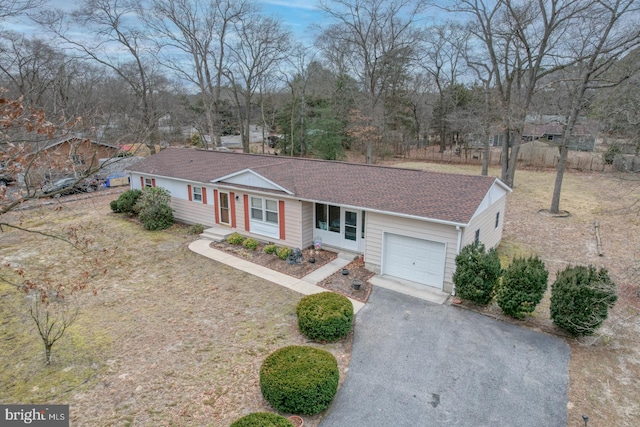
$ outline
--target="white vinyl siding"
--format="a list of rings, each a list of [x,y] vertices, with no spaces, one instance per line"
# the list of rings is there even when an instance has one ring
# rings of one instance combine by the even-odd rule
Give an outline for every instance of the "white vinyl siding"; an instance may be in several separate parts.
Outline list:
[[[495,247],[499,244],[502,236],[504,221],[504,213],[506,206],[507,195],[505,193],[503,197],[496,200],[479,214],[474,217],[465,229],[463,234],[462,247],[474,242],[476,230],[480,230],[479,240],[488,249]],[[500,213],[497,228],[496,225],[496,218],[498,213]]]
[[[383,238],[385,233],[391,233],[446,244],[443,291],[451,292],[453,286],[452,277],[455,267],[455,263],[457,240],[457,232],[455,226],[439,224],[371,212],[367,212],[366,219],[365,263],[367,268],[377,273],[381,273],[383,264]]]
[[[201,224],[207,227],[211,227],[215,226],[215,215],[214,206],[211,204],[202,204],[189,202],[188,199],[181,199],[176,197],[172,197],[171,202],[171,206],[174,211],[174,217],[181,222],[189,224]]]
[[[235,201],[236,223],[236,227],[235,231],[248,237],[252,237],[260,241],[267,242],[272,242],[276,241],[280,245],[287,246],[293,248],[304,248],[305,246],[302,240],[301,209],[301,202],[296,200],[288,199],[284,199],[285,213],[285,240],[279,240],[279,228],[276,236],[267,236],[253,232],[248,232],[245,230],[244,199],[244,193],[236,192],[234,197],[238,196]],[[259,197],[249,195],[249,212],[251,209],[251,197]],[[225,189],[219,191],[234,191]],[[250,218],[252,213],[249,213]]]
[[[313,212],[313,208],[314,204],[309,202],[301,202],[301,247],[307,247],[313,244],[314,234]],[[287,221],[289,224],[289,213],[290,212],[286,211],[287,217]]]

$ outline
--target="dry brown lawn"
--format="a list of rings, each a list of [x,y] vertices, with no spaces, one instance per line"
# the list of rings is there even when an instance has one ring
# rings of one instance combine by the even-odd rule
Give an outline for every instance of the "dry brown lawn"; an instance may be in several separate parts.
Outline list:
[[[281,346],[306,343],[296,330],[295,307],[301,296],[284,288],[195,255],[186,248],[192,238],[182,226],[163,232],[145,232],[134,222],[109,213],[108,202],[113,196],[106,196],[14,214],[22,225],[40,230],[57,229],[69,223],[91,223],[97,244],[116,249],[107,275],[94,280],[97,296],[83,296],[81,316],[67,336],[54,347],[54,364],[46,368],[40,344],[27,314],[24,297],[8,285],[0,285],[0,385],[0,402],[70,403],[73,426],[122,426],[195,425],[225,426],[248,412],[270,410],[259,391],[259,366],[267,355]],[[583,426],[582,413],[590,416],[589,426],[640,426],[640,307],[633,267],[639,265],[640,205],[633,205],[640,197],[637,183],[611,173],[574,173],[566,174],[561,207],[572,214],[567,218],[548,218],[537,211],[548,208],[555,173],[519,170],[505,219],[505,237],[500,249],[505,264],[514,255],[537,254],[545,261],[553,279],[556,271],[570,264],[594,264],[607,267],[623,292],[609,319],[596,337],[580,340],[565,338],[573,350],[570,364],[569,427]],[[45,237],[5,229],[0,235],[0,258],[36,274],[62,274],[73,268],[75,256],[64,244]],[[518,324],[550,333],[558,333],[550,323],[548,295],[532,316]],[[349,359],[351,340],[324,347],[337,356],[344,380]],[[450,172],[477,173],[478,167],[403,163],[407,166]],[[604,256],[597,255],[593,224],[597,219],[600,223]],[[317,419],[306,418],[307,425],[317,425]]]
[[[14,214],[22,226],[44,231],[75,223],[89,223],[97,245],[115,249],[106,276],[99,276],[92,284],[98,293],[80,297],[81,315],[67,335],[54,346],[54,361],[50,367],[44,366],[42,346],[27,313],[25,297],[6,284],[0,285],[0,317],[2,324],[0,335],[0,403],[62,403],[71,405],[71,424],[75,426],[227,426],[234,420],[250,412],[271,410],[259,391],[259,368],[266,355],[283,346],[309,344],[297,331],[295,309],[301,295],[274,284],[209,260],[189,251],[187,245],[195,238],[187,234],[187,227],[177,226],[166,232],[144,232],[139,224],[110,213],[107,202],[115,196],[106,196]],[[47,272],[62,277],[78,263],[77,255],[64,243],[35,234],[5,230],[0,235],[0,258],[41,277]],[[337,356],[344,380],[351,344],[350,338],[340,343],[321,346]],[[307,418],[307,425],[317,425],[317,418]]]

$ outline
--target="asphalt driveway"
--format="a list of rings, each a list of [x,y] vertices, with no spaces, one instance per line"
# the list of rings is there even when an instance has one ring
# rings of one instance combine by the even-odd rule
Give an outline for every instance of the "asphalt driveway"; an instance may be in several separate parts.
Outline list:
[[[569,347],[560,339],[486,317],[466,310],[445,305],[438,305],[375,286],[368,303],[357,315],[351,362],[347,378],[319,427],[457,426],[550,427],[567,425],[567,408]]]

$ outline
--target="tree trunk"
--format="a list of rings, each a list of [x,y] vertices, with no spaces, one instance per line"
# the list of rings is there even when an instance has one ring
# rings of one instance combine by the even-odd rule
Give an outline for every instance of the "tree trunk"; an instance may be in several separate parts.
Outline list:
[[[52,356],[52,344],[46,343],[45,344],[45,362],[48,366],[49,365],[51,364]]]
[[[486,132],[486,134],[484,138],[484,143],[483,147],[484,155],[482,161],[482,170],[481,174],[484,176],[488,175],[489,162],[490,158],[490,140],[488,132]]]
[[[560,147],[560,157],[556,168],[557,172],[555,180],[554,188],[550,210],[550,213],[555,214],[560,213],[559,207],[560,201],[561,189],[565,168],[566,160],[568,156],[568,152],[569,150],[565,139]]]
[[[507,180],[507,172],[509,164],[509,145],[510,133],[508,129],[504,131],[504,137],[502,146],[501,165],[501,178],[506,184]]]

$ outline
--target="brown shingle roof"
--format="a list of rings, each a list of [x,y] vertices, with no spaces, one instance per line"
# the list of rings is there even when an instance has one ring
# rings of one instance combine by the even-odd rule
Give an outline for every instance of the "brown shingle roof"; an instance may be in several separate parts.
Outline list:
[[[492,177],[437,173],[427,171],[380,166],[284,157],[197,150],[182,148],[169,148],[157,154],[147,158],[129,168],[129,171],[207,183],[245,169],[249,169],[293,193],[290,197],[396,213],[462,224],[468,223],[496,179]]]

